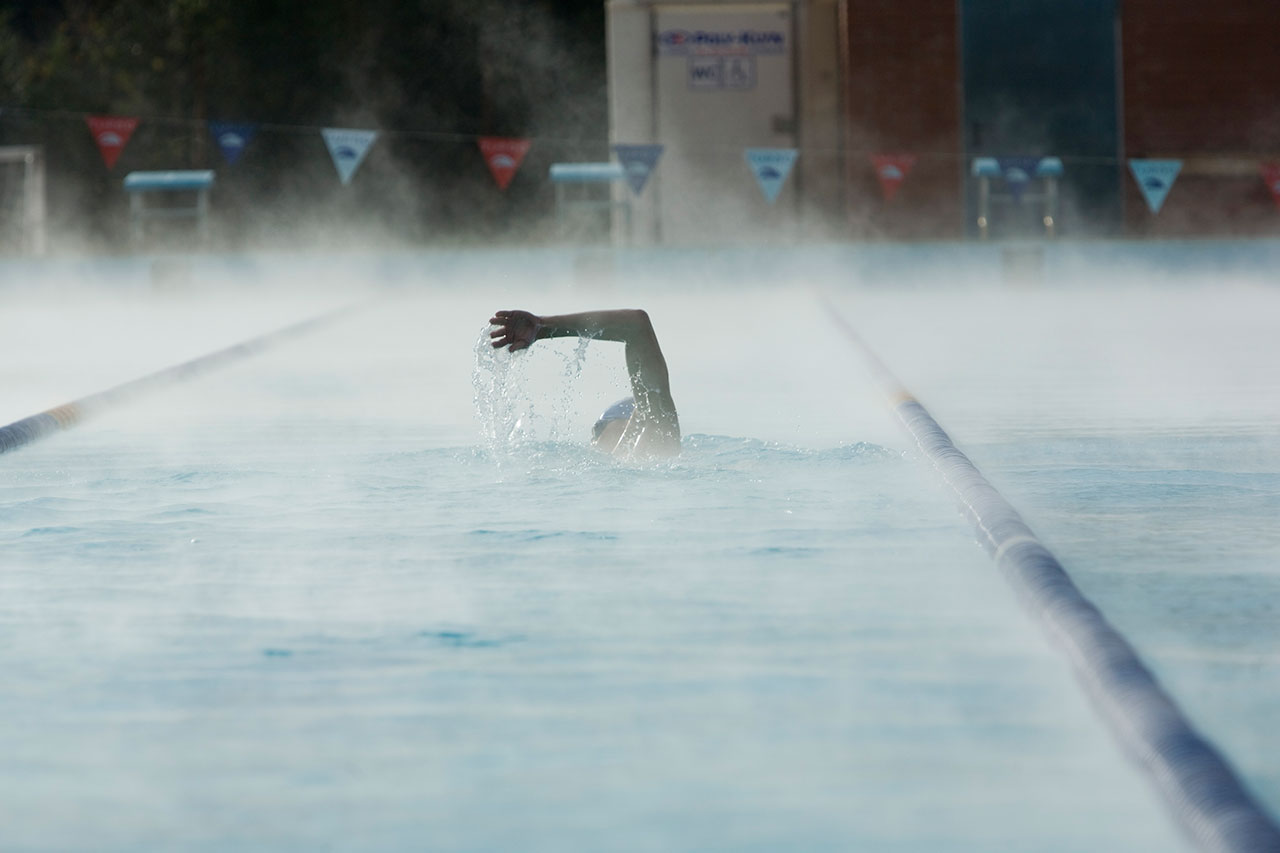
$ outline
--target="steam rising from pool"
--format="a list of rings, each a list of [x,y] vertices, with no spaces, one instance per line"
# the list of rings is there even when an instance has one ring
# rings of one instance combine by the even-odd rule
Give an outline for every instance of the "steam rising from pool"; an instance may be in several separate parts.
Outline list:
[[[386,301],[325,332],[129,407],[5,459],[0,469],[0,661],[12,688],[0,695],[0,826],[14,847],[115,847],[248,847],[244,826],[293,848],[380,846],[544,850],[597,847],[603,833],[653,850],[700,846],[810,850],[1177,849],[1171,829],[924,469],[900,456],[907,442],[809,291],[820,252],[805,250],[754,278],[724,272],[752,265],[725,253],[632,255],[632,262],[697,270],[695,279],[626,273],[579,281],[568,252],[533,263],[496,252],[448,258],[264,261],[249,275],[160,286],[92,265],[93,287],[68,273],[52,287],[9,288],[0,322],[0,371],[9,421],[352,300],[352,291],[377,290]],[[841,263],[820,271],[832,297],[1129,637],[1275,810],[1277,642],[1280,373],[1274,331],[1280,296],[1270,283],[1101,273],[1041,286],[1010,285],[902,261],[887,281],[869,282]],[[644,307],[663,341],[686,448],[670,466],[624,466],[587,448],[592,419],[629,387],[620,344],[559,338],[516,354],[492,350],[482,322],[500,307],[552,313],[610,307]]]

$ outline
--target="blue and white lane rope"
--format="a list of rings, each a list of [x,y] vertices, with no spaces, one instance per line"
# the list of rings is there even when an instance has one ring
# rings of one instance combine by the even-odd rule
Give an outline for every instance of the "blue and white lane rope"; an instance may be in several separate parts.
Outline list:
[[[7,453],[74,426],[107,409],[124,403],[143,393],[198,377],[210,370],[260,353],[290,338],[309,332],[346,314],[352,308],[341,308],[130,381],[22,419],[0,428],[0,454]]]
[[[1110,624],[1098,608],[1083,595],[1059,562],[925,409],[901,383],[829,301],[825,303],[830,316],[865,359],[901,421],[947,487],[953,491],[982,543],[1028,610],[1068,658],[1076,674],[1123,748],[1147,773],[1181,825],[1201,849],[1237,853],[1280,852],[1280,829],[1244,786],[1225,758],[1194,728],[1121,633]]]

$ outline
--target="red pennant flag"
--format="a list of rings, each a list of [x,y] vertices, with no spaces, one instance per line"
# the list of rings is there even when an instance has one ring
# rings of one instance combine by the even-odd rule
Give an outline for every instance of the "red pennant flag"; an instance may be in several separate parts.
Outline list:
[[[1261,168],[1262,178],[1270,190],[1276,203],[1278,208],[1280,208],[1280,163],[1262,163]]]
[[[873,154],[870,159],[875,169],[881,186],[885,202],[891,201],[905,178],[916,162],[916,156],[909,154]]]
[[[112,169],[139,122],[137,117],[87,116],[86,120],[108,170]]]
[[[505,190],[513,179],[531,145],[531,141],[527,139],[487,137],[479,139],[479,146],[483,156],[496,182],[501,190]]]

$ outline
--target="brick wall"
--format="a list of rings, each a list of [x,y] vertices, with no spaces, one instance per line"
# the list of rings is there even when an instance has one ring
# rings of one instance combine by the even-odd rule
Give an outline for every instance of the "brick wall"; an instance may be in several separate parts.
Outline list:
[[[844,17],[847,29],[844,99],[847,123],[845,140],[849,226],[854,236],[905,238],[956,237],[963,233],[963,208],[961,196],[960,111],[957,0],[846,0]],[[919,159],[891,203],[884,203],[877,178],[868,158],[871,153],[913,153]]]
[[[1174,157],[1188,159],[1159,216],[1151,216],[1132,178],[1126,181],[1126,218],[1130,232],[1139,235],[1280,234],[1280,214],[1257,171],[1258,160],[1280,160],[1280,62],[1277,58],[1276,33],[1280,18],[1279,0],[1227,0],[1217,3],[1182,0],[1122,0],[1124,136],[1127,157]]]
[[[1123,163],[1126,232],[1138,236],[1187,236],[1228,234],[1280,236],[1280,212],[1257,171],[1260,161],[1280,161],[1280,63],[1275,32],[1280,20],[1280,0],[1227,0],[1218,4],[1188,0],[1120,0],[1123,134],[1126,157],[1178,157],[1187,161],[1159,216],[1152,215]],[[844,0],[845,39],[844,100],[848,230],[853,237],[944,238],[963,234],[961,106],[957,0]],[[872,152],[917,154],[920,159],[893,201],[885,204],[868,157]]]

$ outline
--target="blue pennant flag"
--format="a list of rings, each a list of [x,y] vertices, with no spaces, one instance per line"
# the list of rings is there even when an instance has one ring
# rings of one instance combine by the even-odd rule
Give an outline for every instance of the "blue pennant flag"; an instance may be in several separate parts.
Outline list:
[[[798,151],[794,149],[762,148],[750,148],[745,151],[746,161],[756,178],[762,192],[769,204],[773,204],[778,196],[798,155]]]
[[[343,185],[349,184],[355,172],[360,165],[378,135],[377,131],[371,130],[324,128],[321,132]]]
[[[1020,202],[1023,194],[1036,174],[1041,158],[1025,156],[998,157],[997,159],[1005,185],[1015,202]]]
[[[1129,167],[1153,215],[1159,212],[1179,173],[1182,166],[1182,160],[1176,159],[1157,160],[1153,159],[1129,159]]]
[[[243,154],[245,148],[254,136],[258,128],[257,123],[214,121],[209,121],[208,125],[211,133],[215,139],[224,158],[228,165],[235,165]]]
[[[635,195],[640,195],[664,151],[664,146],[660,144],[615,144],[613,150],[624,170],[628,184]]]

